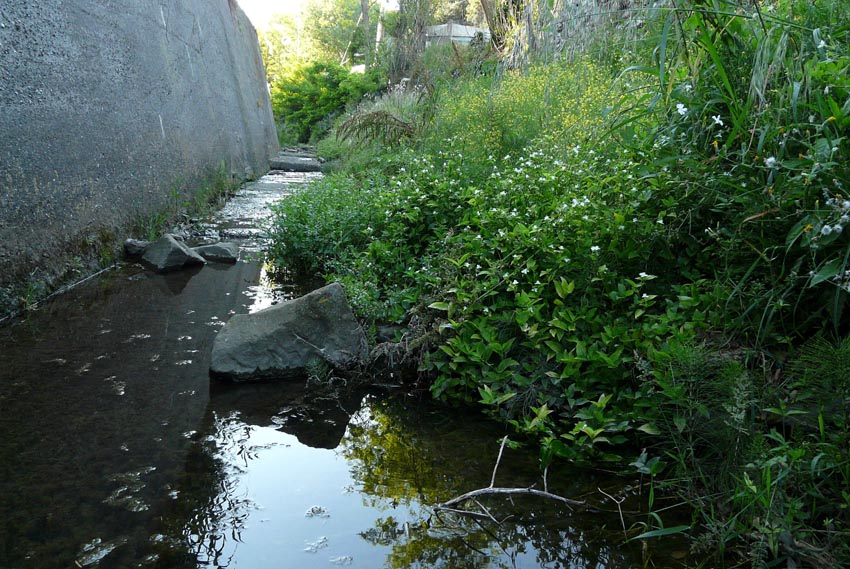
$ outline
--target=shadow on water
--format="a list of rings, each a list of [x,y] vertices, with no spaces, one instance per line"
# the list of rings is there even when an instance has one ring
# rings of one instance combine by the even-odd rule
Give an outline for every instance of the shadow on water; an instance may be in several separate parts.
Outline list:
[[[634,567],[643,564],[639,548],[624,546],[618,513],[578,513],[536,500],[481,500],[500,524],[435,512],[433,505],[489,483],[502,430],[468,411],[442,408],[399,392],[315,389],[302,382],[237,385],[209,383],[209,356],[214,336],[232,314],[254,311],[305,292],[302,283],[271,284],[255,255],[264,239],[261,227],[267,203],[294,191],[306,178],[291,180],[277,173],[247,186],[205,229],[219,235],[239,235],[243,258],[235,266],[209,265],[200,270],[160,276],[133,265],[124,266],[47,304],[37,312],[0,330],[0,568],[132,567],[187,568],[302,568],[344,566],[369,568]],[[584,472],[550,473],[549,489],[570,498],[599,497],[598,487],[622,492],[623,482]],[[498,486],[527,486],[540,479],[535,452],[506,451],[497,475]]]

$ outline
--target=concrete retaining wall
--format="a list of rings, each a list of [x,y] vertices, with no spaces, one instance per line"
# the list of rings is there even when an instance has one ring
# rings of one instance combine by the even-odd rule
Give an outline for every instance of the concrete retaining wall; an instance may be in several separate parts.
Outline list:
[[[278,148],[271,108],[255,30],[234,0],[3,0],[0,4],[0,272],[0,285],[20,278],[38,268],[56,269],[77,245],[110,233],[121,235],[129,223],[161,210],[171,200],[191,197],[191,191],[222,162],[238,179],[262,175]]]

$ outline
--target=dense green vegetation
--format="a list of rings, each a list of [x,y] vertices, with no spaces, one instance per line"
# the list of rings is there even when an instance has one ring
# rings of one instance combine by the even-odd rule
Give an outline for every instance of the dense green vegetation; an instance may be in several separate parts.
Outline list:
[[[259,30],[260,46],[272,95],[272,104],[281,144],[316,142],[327,134],[333,120],[354,106],[365,95],[385,91],[390,83],[434,73],[445,73],[446,69],[421,58],[425,25],[462,21],[481,26],[486,25],[480,3],[474,0],[400,0],[398,10],[388,11],[380,7],[382,3],[371,0],[310,0],[301,15],[277,15],[265,28]]]
[[[315,62],[306,66],[297,68],[289,75],[279,81],[272,94],[272,102],[275,113],[279,116],[286,117],[286,123],[300,142],[308,142],[316,128],[328,117],[359,101],[365,94],[379,90],[384,85],[386,78],[380,71],[371,71],[366,74],[353,73],[343,66],[333,63]],[[326,126],[317,132],[326,132]]]
[[[577,56],[529,58],[520,66],[493,65],[492,54],[471,50],[430,56],[455,73],[432,72],[422,90],[397,90],[363,106],[342,125],[343,139],[331,137],[319,145],[328,158],[343,158],[339,171],[276,207],[271,262],[340,280],[364,323],[404,323],[422,374],[436,397],[476,404],[513,426],[518,438],[539,442],[543,466],[556,459],[640,473],[650,486],[650,515],[632,528],[635,534],[663,528],[664,514],[653,500],[658,491],[677,494],[693,508],[693,551],[713,566],[742,559],[750,566],[843,566],[850,563],[850,347],[845,313],[850,295],[850,146],[850,14],[840,0],[752,4],[727,0],[691,0],[633,12],[611,27],[599,27]]]

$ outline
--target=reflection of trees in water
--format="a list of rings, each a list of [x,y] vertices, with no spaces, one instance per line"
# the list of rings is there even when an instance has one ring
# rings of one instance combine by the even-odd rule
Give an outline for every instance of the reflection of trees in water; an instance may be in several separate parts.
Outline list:
[[[627,550],[610,546],[621,542],[619,522],[615,517],[608,519],[601,514],[576,514],[559,505],[535,498],[481,497],[481,502],[501,524],[445,512],[437,514],[427,507],[474,488],[486,486],[491,475],[497,449],[496,436],[475,417],[452,417],[411,410],[400,401],[374,400],[352,419],[340,451],[350,462],[352,475],[359,484],[365,502],[371,506],[391,513],[360,534],[369,543],[392,547],[384,567],[395,569],[436,568],[507,568],[530,565],[532,558],[536,566],[551,568],[630,567],[639,562],[639,557],[631,558]],[[502,482],[523,486],[532,482],[536,457],[529,453],[512,459],[519,468],[499,470]]]
[[[258,448],[249,444],[252,427],[241,422],[235,413],[223,418],[215,416],[209,435],[193,445],[187,460],[187,471],[179,484],[180,492],[169,515],[163,538],[157,551],[160,557],[157,567],[208,567],[223,568],[230,567],[246,521],[255,504],[245,496],[237,494],[239,483],[238,476],[255,456]]]
[[[402,524],[391,518],[380,520],[376,525],[380,530],[384,545],[391,545],[392,549],[385,566],[397,569],[436,567],[473,567],[510,568],[529,565],[530,560],[534,559],[534,566],[555,568],[633,567],[637,560],[606,545],[618,542],[571,527],[551,527],[555,513],[531,516],[534,505],[516,503],[509,509],[522,514],[521,518],[504,521],[500,524],[458,516],[450,513],[437,514],[426,512],[415,522]],[[500,509],[496,503],[486,505],[491,511]],[[368,532],[364,532],[364,538],[369,538]]]

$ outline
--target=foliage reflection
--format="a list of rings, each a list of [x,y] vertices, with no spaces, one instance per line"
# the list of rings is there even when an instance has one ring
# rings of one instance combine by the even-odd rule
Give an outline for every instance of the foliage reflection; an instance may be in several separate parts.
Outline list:
[[[632,567],[638,559],[629,557],[630,551],[610,547],[623,539],[605,526],[618,530],[615,520],[598,514],[577,514],[557,505],[534,498],[508,500],[502,497],[481,500],[496,521],[481,520],[448,512],[438,513],[430,507],[462,493],[489,484],[498,448],[498,433],[475,417],[449,416],[444,412],[422,409],[423,402],[417,402],[413,411],[400,399],[372,400],[352,420],[340,450],[350,462],[352,474],[367,505],[387,513],[359,535],[369,543],[392,547],[384,566],[394,569],[445,567],[457,568],[570,567]],[[498,485],[527,486],[539,478],[535,457],[525,453],[508,451],[497,478]],[[565,479],[549,482],[577,490],[575,484]]]

